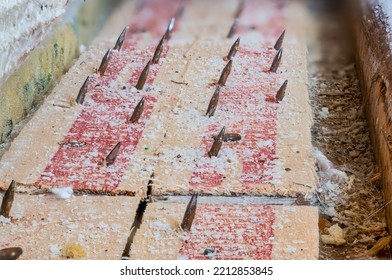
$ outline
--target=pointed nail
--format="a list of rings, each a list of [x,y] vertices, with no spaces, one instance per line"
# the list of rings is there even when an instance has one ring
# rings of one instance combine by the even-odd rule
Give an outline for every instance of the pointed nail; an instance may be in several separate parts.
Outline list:
[[[234,21],[233,25],[232,25],[228,34],[227,37],[229,39],[234,35],[237,29],[238,22],[237,17]]]
[[[185,6],[184,4],[180,6],[175,15],[175,18],[179,20],[181,17],[182,19],[183,14],[185,10]]]
[[[120,51],[126,35],[128,30],[128,26],[124,28],[122,32],[119,36],[113,49],[119,51]]]
[[[239,48],[240,40],[240,36],[234,43],[231,48],[227,57],[230,60],[232,60],[235,56]]]
[[[146,1],[144,0],[140,0],[136,1],[136,11],[140,11],[139,12],[145,7]]]
[[[225,131],[225,127],[223,127],[219,134],[214,138],[214,141],[212,146],[208,154],[209,154],[210,157],[217,156],[221,148],[223,140],[224,133]]]
[[[87,92],[88,86],[89,77],[87,77],[80,90],[79,91],[78,95],[76,99],[76,103],[80,105],[82,105],[84,102],[85,97]]]
[[[138,90],[142,90],[144,86],[147,79],[151,62],[152,61],[148,61],[147,65],[145,67],[141,73],[141,74],[138,80],[136,87]]]
[[[280,50],[282,47],[285,35],[285,30],[284,30],[276,42],[275,46],[274,47],[275,50]]]
[[[143,97],[139,102],[135,108],[133,113],[130,119],[131,124],[132,123],[136,122],[140,119],[141,115],[143,112],[144,108],[145,98]]]
[[[112,165],[114,163],[116,159],[122,143],[120,142],[119,141],[116,145],[108,155],[105,159],[106,166]]]
[[[0,215],[6,218],[8,218],[10,217],[10,213],[12,206],[13,203],[15,190],[16,184],[14,180],[13,179],[9,187],[5,193],[3,198],[0,210]]]
[[[280,48],[278,52],[274,58],[273,62],[270,69],[270,72],[276,73],[277,70],[280,64],[282,56],[283,50],[283,48]]]
[[[241,139],[241,135],[236,133],[227,133],[229,134],[224,134],[222,138],[222,141],[225,142],[233,142],[240,141]]]
[[[213,116],[216,110],[218,103],[220,91],[220,86],[218,85],[209,103],[208,108],[206,114],[206,116],[211,117]]]
[[[227,64],[222,71],[220,78],[218,82],[219,85],[221,86],[225,86],[227,79],[230,74],[232,66],[232,60],[230,60]]]
[[[156,64],[159,63],[160,57],[163,49],[163,45],[165,40],[165,34],[161,39],[154,53],[154,55],[152,60],[152,64]]]
[[[0,260],[15,260],[19,258],[22,254],[23,252],[22,248],[18,247],[10,247],[12,248],[8,248],[2,249],[0,251]]]
[[[102,76],[104,75],[110,60],[110,56],[112,49],[110,48],[106,53],[103,58],[99,67],[98,71],[100,74],[100,76]]]
[[[288,81],[289,80],[285,80],[285,81],[282,85],[278,91],[276,95],[276,97],[275,97],[278,102],[282,101],[285,95],[286,89],[287,89]]]
[[[181,224],[181,228],[185,231],[190,231],[192,226],[193,221],[196,213],[197,204],[197,200],[198,194],[193,194],[188,204]]]
[[[241,0],[239,3],[235,16],[235,18],[236,18],[240,17],[243,11],[245,2],[244,0]]]
[[[165,33],[165,35],[164,35],[166,40],[170,40],[172,31],[173,31],[174,26],[175,22],[175,18],[173,17],[170,21]]]

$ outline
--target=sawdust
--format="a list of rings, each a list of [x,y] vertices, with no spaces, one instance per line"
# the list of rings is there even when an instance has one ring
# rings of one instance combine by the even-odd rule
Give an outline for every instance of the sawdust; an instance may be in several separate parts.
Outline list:
[[[74,259],[80,259],[85,257],[86,256],[86,252],[85,250],[80,244],[72,242],[70,242],[65,245],[63,255],[64,257]]]
[[[374,257],[365,253],[381,238],[387,235],[384,209],[385,205],[382,195],[382,187],[379,181],[379,171],[376,164],[363,105],[361,101],[361,94],[353,57],[354,51],[347,24],[339,15],[340,7],[338,1],[320,1],[310,6],[314,17],[314,28],[309,43],[310,94],[314,113],[314,125],[312,130],[314,146],[318,148],[324,157],[324,166],[319,164],[318,176],[320,181],[318,192],[321,216],[320,229],[321,234],[326,233],[330,225],[337,225],[342,228],[346,244],[341,246],[327,245],[320,243],[320,259],[344,259],[391,258],[391,252],[384,250],[383,257],[379,254]],[[342,176],[331,173],[329,169],[338,170]]]

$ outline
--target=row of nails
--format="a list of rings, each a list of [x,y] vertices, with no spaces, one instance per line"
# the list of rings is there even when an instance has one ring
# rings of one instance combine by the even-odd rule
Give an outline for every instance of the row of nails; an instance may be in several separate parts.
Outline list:
[[[172,18],[169,23],[167,27],[166,31],[155,50],[153,57],[147,64],[144,68],[140,75],[137,83],[135,87],[139,90],[142,90],[144,86],[147,79],[151,63],[152,64],[158,64],[164,47],[164,42],[170,39],[174,27],[175,19],[176,18]],[[110,59],[112,51],[115,50],[120,51],[122,47],[124,41],[129,28],[125,27],[122,32],[118,38],[114,47],[109,49],[103,57],[100,65],[97,71],[100,75],[100,77],[104,75],[109,64]],[[83,105],[85,98],[90,77],[87,77],[80,90],[76,99],[76,104]]]
[[[227,79],[231,71],[232,61],[238,51],[240,43],[240,38],[238,38],[231,47],[227,57],[229,61],[222,72],[215,91],[209,103],[206,115],[209,117],[213,116],[216,110],[218,103],[220,91],[222,86],[225,86]],[[208,153],[210,157],[217,156],[223,143],[224,142],[237,141],[241,140],[241,135],[234,133],[225,134],[226,129],[224,126],[217,136],[214,137],[214,141],[211,148]],[[186,208],[181,225],[181,228],[185,231],[190,231],[195,215],[196,215],[197,201],[198,194],[193,194]],[[281,60],[283,51],[282,46],[285,34],[285,31],[282,32],[274,47],[278,52],[274,59],[269,72],[277,73],[276,72]],[[238,20],[244,8],[244,1],[240,1],[235,17],[235,21],[231,27],[227,37],[230,38],[234,35],[238,25]],[[287,87],[288,81],[286,80],[276,94],[276,101],[282,101]]]
[[[229,61],[222,71],[218,84],[214,93],[210,101],[207,109],[206,116],[211,117],[214,115],[218,104],[221,87],[225,86],[227,79],[231,72],[233,58],[234,58],[239,48],[240,38],[238,38],[231,47],[227,58]],[[283,31],[276,43],[274,47],[278,52],[274,59],[270,68],[270,72],[276,73],[281,61],[283,50],[282,46],[285,34],[285,31]],[[225,139],[225,127],[223,127],[219,134],[215,137],[213,144],[208,154],[210,157],[217,156],[219,152],[223,142],[228,142]],[[275,99],[279,102],[283,100],[288,84],[288,80],[286,80],[279,89],[276,94]],[[241,136],[237,134],[232,134],[229,141],[237,141],[241,139]]]
[[[164,41],[170,39],[171,34],[174,27],[175,18],[172,18],[167,28],[154,53],[152,60],[148,62],[140,76],[136,87],[138,90],[142,90],[148,75],[150,63],[157,64],[159,61],[163,48]],[[0,209],[0,216],[2,216],[9,219],[15,193],[16,183],[13,179],[11,183],[3,197]],[[102,77],[105,73],[109,63],[112,50],[120,51],[126,35],[128,31],[128,27],[125,27],[118,38],[113,49],[111,47],[105,54],[98,69],[98,72]],[[13,247],[0,250],[0,260],[13,260],[18,259],[23,252],[22,248],[18,247]],[[80,90],[76,99],[76,104],[83,105],[86,94],[89,81],[89,77],[87,77]],[[112,150],[105,159],[106,166],[114,163],[122,143],[120,141]],[[130,120],[131,123],[137,122],[142,114],[144,106],[144,97],[142,100],[138,103]],[[184,6],[181,6],[177,12],[175,17],[181,17],[184,11]],[[184,228],[186,228],[186,224],[184,224]]]
[[[180,227],[185,231],[190,231],[196,211],[197,199],[197,193],[191,197],[190,201],[188,204]],[[10,212],[13,203],[16,184],[13,179],[3,198],[0,210],[0,215],[6,218],[10,217]],[[174,17],[170,22],[165,34],[160,41],[155,51],[152,61],[153,64],[158,63],[163,47],[164,40],[170,37],[170,34],[174,26]],[[23,252],[22,248],[18,247],[13,247],[0,250],[0,260],[6,260],[17,259]],[[121,145],[120,141],[113,149],[105,159],[106,165],[110,165],[114,163]],[[109,49],[105,55],[98,70],[101,76],[104,75],[109,62],[112,49]],[[136,107],[134,112],[130,120],[132,122],[138,121],[143,110],[144,104],[144,99],[143,97]],[[142,72],[136,87],[140,91],[143,87],[149,71],[150,60]],[[89,77],[85,81],[76,100],[77,104],[83,105],[84,100],[87,92],[87,88]],[[126,27],[120,35],[115,45],[114,49],[118,51],[121,49],[128,27]],[[183,9],[184,8],[180,9],[182,15]]]
[[[219,80],[217,88],[208,106],[207,115],[210,117],[214,115],[218,102],[220,90],[221,86],[225,86],[228,77],[231,71],[232,61],[238,50],[240,42],[239,37],[232,46],[227,57],[230,60],[223,70]],[[142,90],[148,75],[151,62],[154,64],[158,64],[163,49],[163,45],[166,38],[169,39],[174,26],[175,18],[172,18],[165,33],[159,43],[154,53],[152,60],[148,62],[146,66],[141,73],[136,86],[137,90]],[[214,142],[209,152],[209,156],[217,156],[219,152],[223,142],[232,141],[238,141],[242,137],[238,134],[225,134],[225,127],[223,127],[219,134],[214,138]],[[182,230],[189,231],[195,215],[197,202],[197,194],[193,194],[188,204],[181,225]],[[15,186],[15,182],[13,179],[3,198],[0,211],[0,214],[8,219],[14,198]],[[285,34],[284,30],[274,47],[278,52],[274,59],[269,72],[276,72],[281,60],[283,51],[282,46]],[[114,163],[122,143],[120,141],[112,150],[105,159],[106,165],[110,165]],[[241,1],[236,14],[236,18],[231,28],[227,37],[230,38],[234,35],[238,25],[238,19],[242,12],[244,5],[244,1]],[[130,119],[130,122],[137,122],[142,114],[144,106],[144,96],[136,107],[133,114]],[[112,50],[111,47],[104,56],[98,70],[101,76],[103,76],[109,63]],[[89,76],[85,81],[80,90],[75,103],[82,105],[84,101],[87,91]],[[115,44],[114,50],[120,51],[129,27],[125,27]],[[286,80],[279,90],[276,96],[276,100],[282,101],[287,87],[288,81]],[[16,248],[16,250],[8,250],[0,253],[1,256],[4,253],[15,255],[20,255],[21,248]],[[181,13],[184,11],[181,8]]]
[[[196,214],[198,194],[193,194],[187,205],[181,224],[181,229],[185,231],[190,231]],[[225,134],[225,127],[223,127],[219,134],[214,139],[213,145],[208,153],[210,157],[217,156],[222,146],[223,142],[238,141],[242,138],[240,135],[235,133]],[[1,206],[0,214],[8,219],[14,198],[15,186],[15,181],[12,181],[3,198]],[[17,259],[22,254],[23,250],[19,247],[2,249],[0,252],[0,259]],[[114,163],[122,143],[120,141],[113,149],[105,159],[106,165],[110,165]],[[131,122],[139,120],[142,110],[137,108],[143,108],[144,104],[144,97],[136,107],[135,111],[131,118]],[[222,75],[220,80],[225,80],[222,84],[220,83],[212,99],[213,100],[217,100],[219,95],[220,87],[224,85],[228,75]],[[210,103],[207,115],[212,116],[215,111],[217,102],[213,101],[211,102],[216,105],[212,106],[210,101]],[[278,96],[283,94],[287,86],[287,79],[278,92]],[[238,50],[239,39],[237,39],[236,44]],[[231,54],[233,50],[229,50]],[[232,64],[228,64],[230,68]]]
[[[217,87],[210,101],[206,115],[212,117],[216,110],[218,103],[220,91],[221,87],[226,85],[226,82],[231,72],[233,59],[238,51],[240,42],[240,38],[238,38],[231,47],[227,57],[229,61],[222,71]],[[279,50],[273,61],[270,72],[276,72],[278,66],[279,66],[282,56],[282,47],[285,31],[283,32],[275,44],[274,48]],[[165,39],[172,32],[174,25],[174,17],[169,24],[166,32],[160,41],[153,57],[153,61],[159,62],[159,58],[162,51],[163,43]],[[215,137],[214,143],[209,152],[209,156],[217,156],[224,140],[224,128],[223,130],[223,134],[219,133],[218,136],[221,135],[221,137]],[[136,107],[129,121],[133,123],[138,121],[144,109],[145,98],[143,97]],[[108,155],[105,160],[106,166],[113,164],[117,156],[122,143],[120,141]],[[143,88],[149,71],[150,61],[149,61],[143,70],[139,78],[136,88],[139,90]],[[276,94],[276,100],[282,101],[287,87],[288,81],[286,80]],[[123,36],[124,31],[119,37],[125,37]],[[230,140],[234,142],[239,140]],[[89,81],[86,79],[85,84]],[[234,138],[237,139],[238,135]]]
[[[240,42],[240,38],[238,38],[231,47],[227,58],[230,60],[223,70],[218,82],[218,86],[209,104],[207,111],[207,115],[210,117],[214,115],[218,103],[220,88],[220,86],[225,86],[227,79],[230,74],[232,66],[232,61],[238,50]],[[163,45],[165,40],[170,38],[173,27],[174,29],[175,18],[172,18],[167,28],[154,53],[152,60],[149,61],[141,73],[141,74],[136,85],[137,90],[142,90],[147,79],[151,62],[155,64],[159,62],[160,56],[163,49]],[[275,44],[274,48],[279,50],[273,61],[269,72],[276,72],[281,60],[283,51],[282,47],[285,31],[283,32]],[[144,106],[144,99],[143,97],[136,107],[132,116],[129,122],[137,122],[142,114]],[[101,76],[104,75],[110,59],[111,49],[109,49],[103,58],[100,66],[98,70]],[[89,76],[84,83],[80,91],[76,100],[77,104],[83,104],[85,96],[87,92],[87,88]],[[109,165],[113,163],[117,155],[121,143],[118,143],[108,156],[109,160],[105,160],[106,164]],[[128,27],[125,27],[119,37],[114,48],[119,51],[121,49]],[[228,37],[232,37],[233,29],[235,32],[237,20],[243,10],[244,2],[241,0],[238,10],[235,23],[231,29]],[[279,90],[276,96],[276,100],[281,101],[284,96],[288,81],[286,80]],[[112,157],[114,160],[110,160]]]
[[[170,21],[164,34],[155,50],[153,57],[147,64],[142,71],[140,75],[137,83],[135,87],[138,91],[143,89],[149,73],[151,63],[154,64],[158,64],[164,47],[164,42],[170,39],[174,26],[175,22],[175,18],[172,18]],[[130,120],[131,124],[137,122],[140,118],[143,112],[144,108],[145,98],[143,97],[136,106]],[[104,163],[107,167],[115,162],[115,161],[121,146],[121,142],[118,142],[105,159]],[[89,77],[88,76],[83,84],[76,99],[76,104],[83,105],[85,97],[88,90]],[[100,65],[98,69],[100,76],[104,75],[110,60],[112,49],[110,48],[104,56]],[[119,51],[120,51],[124,41],[126,34],[128,31],[128,27],[125,27],[118,39],[113,49]]]
[[[13,203],[16,186],[16,183],[13,179],[5,194],[3,198],[0,211],[0,215],[6,218],[10,218],[10,211]],[[181,224],[181,228],[186,231],[190,229],[195,215],[197,200],[197,194],[193,195],[186,209],[183,220]],[[21,248],[17,247],[15,248],[11,248],[0,250],[0,260],[5,259],[15,259],[19,257],[22,253]],[[115,149],[119,149],[121,143],[119,143]],[[107,160],[112,160],[113,158],[107,158]]]

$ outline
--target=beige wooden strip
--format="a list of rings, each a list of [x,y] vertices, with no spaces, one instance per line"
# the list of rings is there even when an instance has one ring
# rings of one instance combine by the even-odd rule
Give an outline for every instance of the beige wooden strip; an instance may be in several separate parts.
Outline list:
[[[317,260],[319,255],[318,209],[318,207],[308,206],[301,206],[297,207],[289,206],[274,207],[275,215],[278,217],[275,222],[274,226],[274,235],[273,248],[271,258],[274,259],[290,260],[297,259],[304,259]]]
[[[220,204],[218,197],[213,204],[207,204],[199,203],[196,212],[196,216],[190,232],[184,232],[179,228],[187,203],[174,203],[156,202],[149,204],[145,213],[142,226],[138,231],[131,248],[131,259],[138,259],[318,259],[318,211],[317,207],[271,206],[252,204]],[[204,255],[205,249],[214,249],[215,253],[208,256]]]
[[[154,194],[169,193],[173,192],[180,193],[188,193],[188,183],[192,174],[195,159],[202,157],[205,152],[200,146],[200,140],[199,136],[205,131],[208,120],[205,115],[209,100],[214,91],[214,87],[207,87],[209,82],[216,82],[225,64],[222,58],[223,48],[215,43],[206,41],[195,41],[192,47],[186,55],[188,62],[187,68],[182,78],[185,83],[180,93],[181,99],[172,110],[172,114],[168,117],[167,121],[170,125],[166,132],[166,140],[159,150],[159,158],[158,165],[154,172],[154,186],[153,190]]]
[[[183,57],[188,51],[189,45],[181,47],[170,45],[168,53],[165,58],[161,58],[162,63],[152,86],[147,86],[145,92],[153,95],[158,99],[153,109],[153,112],[144,130],[133,156],[119,186],[118,190],[136,190],[140,196],[145,196],[148,182],[152,179],[151,176],[155,174],[155,169],[160,155],[159,149],[167,139],[165,134],[170,124],[169,119],[173,113],[173,109],[179,101],[183,85],[177,83],[183,81],[182,73],[186,71],[188,64],[184,61]],[[121,77],[125,80],[127,75]]]
[[[284,45],[284,52],[283,65],[286,70],[282,77],[281,84],[287,78],[289,82],[285,98],[282,102],[278,110],[278,124],[277,129],[278,135],[277,148],[278,166],[282,175],[276,177],[276,185],[279,193],[283,195],[290,195],[294,193],[299,193],[303,195],[313,195],[317,184],[317,176],[315,173],[315,161],[312,155],[311,133],[311,129],[313,121],[308,90],[307,53],[305,29],[307,21],[307,13],[305,5],[291,1],[286,10],[287,22],[287,27]]]
[[[285,195],[313,195],[316,184],[316,177],[314,171],[314,160],[311,154],[312,150],[310,130],[312,123],[312,118],[307,89],[306,41],[303,32],[306,21],[306,13],[303,4],[290,3],[283,11],[287,18],[286,24],[287,28],[282,64],[276,84],[269,84],[269,91],[277,91],[286,78],[290,81],[285,99],[279,104],[277,118],[277,137],[276,158],[273,162],[274,166],[266,171],[273,177],[271,181],[263,184],[255,185],[245,192],[250,194]],[[195,161],[208,162],[203,158],[208,149],[201,144],[201,136],[207,132],[213,121],[204,116],[210,99],[215,89],[211,84],[217,81],[225,64],[222,58],[226,55],[230,45],[226,43],[219,43],[211,39],[195,40],[192,48],[184,59],[191,60],[183,81],[187,83],[183,96],[175,109],[175,115],[169,117],[170,126],[166,133],[166,141],[160,149],[158,167],[154,173],[155,177],[153,190],[154,194],[174,193],[179,194],[185,194],[197,189],[192,187],[192,175],[195,171]],[[218,188],[213,188],[207,193],[216,194],[244,193],[244,188],[240,181],[243,167],[240,160],[241,155],[234,152],[230,145],[224,145],[222,149],[222,155],[210,161],[216,161],[224,170],[225,178]],[[272,48],[274,42],[265,34],[258,34],[254,32],[246,32],[241,41],[240,52],[242,48],[255,52],[261,51],[263,44],[270,43]],[[228,112],[220,112],[222,116],[220,120],[221,126],[225,125],[232,133],[237,127],[238,118]],[[233,71],[245,76],[250,70],[255,75],[254,65],[247,67],[247,62],[236,58],[233,63]],[[238,81],[229,78],[227,84],[227,90]],[[268,70],[272,60],[259,63]],[[270,75],[260,73],[260,83]],[[256,18],[250,22],[257,24],[264,23]],[[218,127],[216,133],[220,132]],[[224,160],[228,159],[229,163]]]
[[[9,222],[1,216],[0,227],[0,249],[18,246],[22,248],[24,252],[20,259],[66,259],[66,246],[72,244],[78,244],[83,248],[85,255],[80,255],[82,259],[120,259],[128,236],[139,201],[137,198],[121,196],[114,197],[106,196],[75,196],[67,200],[58,199],[52,194],[34,195],[16,194],[11,214],[13,222]],[[73,247],[68,256],[73,252],[82,252],[77,247]]]

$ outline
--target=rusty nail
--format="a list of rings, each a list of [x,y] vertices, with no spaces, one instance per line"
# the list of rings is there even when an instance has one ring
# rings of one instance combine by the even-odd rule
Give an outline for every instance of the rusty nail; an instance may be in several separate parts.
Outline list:
[[[106,166],[112,165],[115,161],[117,157],[119,151],[122,143],[120,142],[118,142],[114,148],[111,151],[105,159]]]
[[[193,194],[188,204],[181,224],[181,228],[185,231],[190,231],[196,212],[197,204],[197,200],[198,194]]]
[[[5,216],[3,217],[8,218],[10,217],[10,213],[12,206],[14,198],[16,183],[13,179],[12,181],[4,195],[1,206],[0,211],[0,215]]]
[[[138,90],[142,90],[144,86],[147,79],[148,74],[149,72],[151,61],[148,61],[147,65],[145,67],[141,73],[137,83],[136,87]]]

